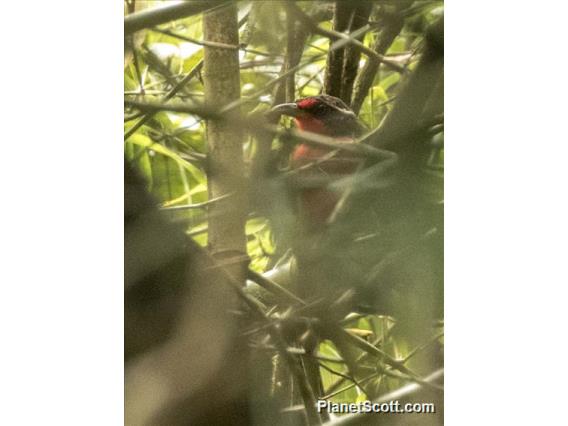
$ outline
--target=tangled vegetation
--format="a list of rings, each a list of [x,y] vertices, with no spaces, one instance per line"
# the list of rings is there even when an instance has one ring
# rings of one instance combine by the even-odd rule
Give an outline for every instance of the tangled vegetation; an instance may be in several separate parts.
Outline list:
[[[271,425],[320,424],[443,424],[443,1],[207,1],[170,2],[129,0],[125,4],[124,126],[126,219],[125,236],[126,282],[125,304],[126,406],[127,424]],[[290,165],[290,152],[300,143],[356,156],[362,164],[351,177],[323,182],[341,196],[325,226],[316,229],[298,213],[297,194],[306,184]],[[358,117],[366,131],[348,148],[332,135],[316,135],[299,131],[290,118],[270,115],[273,106],[324,93],[342,99]],[[335,415],[315,410],[317,399],[335,402],[391,401],[433,402],[436,414],[373,415],[363,414]]]

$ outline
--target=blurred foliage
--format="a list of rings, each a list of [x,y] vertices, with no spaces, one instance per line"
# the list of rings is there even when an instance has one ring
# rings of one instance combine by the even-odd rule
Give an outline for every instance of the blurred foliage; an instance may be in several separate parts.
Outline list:
[[[195,206],[208,201],[206,169],[207,147],[204,122],[199,116],[169,112],[155,113],[125,140],[125,157],[146,179],[148,191],[157,199],[169,218],[184,227],[186,233],[202,246],[207,245],[207,208]],[[187,74],[198,67],[203,58],[201,15],[178,20],[136,33],[126,51],[124,74],[125,99],[149,102],[163,102],[166,97]],[[239,2],[239,18],[249,17],[241,26],[241,38],[247,42],[239,50],[242,96],[248,100],[241,105],[244,114],[272,103],[273,91],[266,85],[278,76],[284,59],[286,42],[285,8],[279,2],[246,2]],[[434,354],[442,352],[442,321],[419,329],[429,331],[418,339],[413,335],[407,336],[392,312],[378,313],[352,314],[342,321],[346,327],[411,369],[422,372]],[[325,395],[335,402],[356,402],[397,389],[409,381],[391,374],[361,349],[355,349],[355,355],[361,368],[355,382],[346,377],[349,373],[337,347],[328,339],[319,344],[317,352],[322,364],[320,369]],[[413,1],[404,11],[404,26],[386,54],[410,70],[414,70],[423,50],[426,28],[443,14],[443,3],[439,1]],[[292,236],[275,235],[274,219],[252,205],[246,227],[247,249],[253,271],[266,272],[290,255]],[[381,65],[358,116],[369,129],[375,129],[392,109],[402,85],[401,74]],[[300,68],[295,75],[296,99],[322,93],[323,78],[330,41],[319,35],[310,35],[304,47]],[[443,195],[443,128],[427,137],[431,145],[426,161],[421,164],[422,194],[433,205],[442,205]],[[171,99],[176,102],[203,101],[203,85],[198,71]],[[134,109],[125,111],[124,130],[128,133],[141,119],[141,114]],[[242,149],[249,166],[255,149],[252,136],[248,136]],[[135,10],[159,7],[170,2],[152,1],[135,1]],[[381,31],[371,30],[366,33],[362,43],[371,47]],[[377,2],[376,8],[390,12],[397,2]],[[308,13],[318,2],[299,2],[300,6]],[[276,139],[272,146],[272,152],[278,152],[284,142]],[[331,22],[330,18],[319,23],[322,27],[331,29]],[[408,309],[422,309],[419,305],[403,305]],[[125,4],[126,14],[135,11]],[[377,232],[386,232],[380,223]],[[289,120],[283,119],[282,124],[290,126]],[[362,235],[361,239],[373,237]]]

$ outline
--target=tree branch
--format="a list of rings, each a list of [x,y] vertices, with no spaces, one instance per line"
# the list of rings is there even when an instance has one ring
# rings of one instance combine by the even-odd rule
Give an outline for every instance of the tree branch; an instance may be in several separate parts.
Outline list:
[[[294,100],[295,86],[295,73],[299,66],[304,49],[305,43],[309,34],[302,25],[299,29],[296,21],[291,13],[287,10],[287,41],[285,59],[280,70],[279,78],[285,76],[285,80],[280,80],[275,86],[273,90],[273,97],[272,106],[285,102],[291,102]],[[256,145],[256,152],[252,162],[251,175],[254,178],[263,178],[267,171],[266,169],[270,159],[270,154],[273,135],[269,133],[257,134]],[[276,124],[280,117],[274,117],[267,120],[272,124]]]
[[[348,105],[350,104],[353,90],[353,86],[357,73],[361,56],[361,52],[353,46],[351,45],[346,48],[343,65],[341,87],[341,93],[340,98]],[[350,33],[352,34],[366,25],[369,19],[372,9],[373,4],[369,2],[362,2],[358,4],[353,12],[350,27]],[[355,37],[361,41],[363,40],[365,33]],[[383,54],[386,52],[376,52]]]
[[[367,413],[359,413],[357,414],[349,414],[338,418],[324,424],[324,426],[356,426],[376,423],[376,417]],[[380,404],[391,401],[405,399],[410,397],[423,389],[421,385],[413,383],[384,395],[377,399],[372,401],[372,403]],[[437,381],[442,378],[444,373],[443,369],[439,369],[428,375],[424,380],[428,383],[432,383]]]
[[[342,76],[345,52],[345,48],[339,48],[341,49],[329,50],[328,54],[327,65],[324,80],[324,92],[332,96],[340,97],[341,91]],[[349,29],[349,22],[354,10],[353,3],[349,2],[336,1],[334,5],[333,26],[334,31],[342,34]],[[309,28],[314,29],[314,25],[310,24]]]
[[[332,30],[328,30],[320,27],[295,4],[289,4],[290,9],[304,25],[306,25],[312,32],[334,40],[341,40],[354,46],[363,53],[367,55],[370,60],[374,60],[383,63],[390,68],[398,72],[405,73],[405,68],[400,65],[395,61],[389,59],[382,55],[377,53],[366,46],[358,40],[348,35]]]
[[[232,257],[239,253],[246,254],[246,240],[244,227],[246,219],[244,181],[244,161],[242,149],[242,132],[225,121],[208,118],[206,125],[207,151],[208,149],[207,185],[210,199],[218,199],[228,194],[233,195],[209,206],[210,215],[208,226],[208,246],[213,255],[223,259]],[[204,49],[203,79],[206,105],[217,109],[240,98],[240,76],[238,51],[206,45]],[[203,19],[204,39],[208,42],[238,45],[239,41],[237,13],[237,6],[233,4],[208,14]],[[244,286],[245,282],[245,270],[243,263],[230,266],[229,272]],[[221,217],[215,213],[232,212]]]
[[[357,115],[360,111],[362,104],[370,89],[374,80],[376,73],[378,72],[380,63],[373,61],[367,61],[358,75],[354,84],[354,90],[351,107]],[[403,26],[403,18],[398,14],[393,14],[385,18],[385,25],[380,34],[377,38],[373,46],[373,50],[379,54],[384,55],[400,32]]]
[[[362,143],[348,143],[338,142],[333,138],[314,133],[296,130],[297,129],[281,129],[274,125],[267,124],[266,118],[256,115],[248,117],[243,117],[238,114],[232,113],[219,112],[217,109],[197,104],[188,104],[178,105],[151,103],[147,103],[130,100],[124,100],[124,105],[139,109],[148,113],[155,113],[159,111],[169,111],[197,115],[206,119],[217,120],[221,120],[246,130],[254,134],[263,132],[267,132],[275,136],[280,136],[304,143],[312,146],[326,148],[332,150],[338,150],[347,152],[359,157],[365,157],[374,162],[386,160],[392,160],[395,155],[394,153]],[[226,109],[222,107],[222,111]]]
[[[195,15],[205,11],[219,6],[223,4],[230,4],[225,0],[221,1],[217,0],[212,0],[208,1],[190,1],[159,8],[146,10],[126,16],[124,20],[124,35],[127,36],[137,31],[161,24]]]
[[[181,80],[165,95],[162,101],[167,101],[174,97],[178,92],[184,88],[186,84],[202,70],[203,64],[203,59],[201,59],[188,73],[185,77]],[[149,112],[142,116],[142,118],[131,128],[125,133],[124,140],[126,140],[135,133],[138,129],[149,121],[154,115],[156,111],[152,111],[154,112]],[[245,15],[239,22],[239,28],[248,20],[248,15]]]

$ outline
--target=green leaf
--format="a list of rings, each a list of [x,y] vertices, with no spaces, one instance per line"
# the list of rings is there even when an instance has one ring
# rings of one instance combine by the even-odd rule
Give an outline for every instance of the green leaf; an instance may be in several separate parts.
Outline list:
[[[127,144],[130,143],[140,146],[153,151],[166,157],[174,161],[185,169],[190,173],[195,176],[203,176],[203,172],[193,165],[179,156],[178,154],[162,145],[154,142],[147,136],[139,133],[136,133],[129,138],[126,142]]]

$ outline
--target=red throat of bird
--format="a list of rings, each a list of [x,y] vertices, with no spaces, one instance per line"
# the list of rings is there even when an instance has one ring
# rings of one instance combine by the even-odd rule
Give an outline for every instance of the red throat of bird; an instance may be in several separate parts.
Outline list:
[[[329,149],[311,146],[306,144],[299,144],[293,152],[291,164],[294,169],[324,160],[316,166],[301,172],[308,177],[318,175],[341,178],[349,175],[355,172],[358,166],[357,160],[345,153],[339,153],[329,159],[322,160],[331,153]],[[300,194],[301,214],[311,229],[316,230],[325,225],[332,214],[340,198],[341,194],[334,192],[326,187],[319,188],[303,189]],[[312,117],[303,117],[295,120],[299,129],[328,136],[330,136],[321,121]],[[338,142],[353,142],[353,138],[345,137],[334,138]]]
[[[322,121],[314,117],[309,116],[300,116],[295,118],[294,121],[298,129],[305,131],[324,135],[328,135],[327,129]]]

